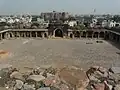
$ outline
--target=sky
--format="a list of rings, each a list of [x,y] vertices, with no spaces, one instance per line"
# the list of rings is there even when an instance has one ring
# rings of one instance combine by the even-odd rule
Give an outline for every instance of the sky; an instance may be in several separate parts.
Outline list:
[[[22,13],[27,14],[25,13],[34,14],[40,14],[42,12],[46,12],[50,11],[49,12],[54,10],[55,11],[64,11],[68,12],[72,14],[93,14],[94,9],[96,9],[95,15],[96,14],[108,14],[106,13],[113,14],[120,14],[120,0],[0,0],[0,14],[20,14]]]

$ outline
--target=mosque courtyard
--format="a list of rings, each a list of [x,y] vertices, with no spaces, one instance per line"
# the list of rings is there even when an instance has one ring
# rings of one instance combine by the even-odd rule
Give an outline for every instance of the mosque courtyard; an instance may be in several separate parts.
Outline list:
[[[94,65],[105,66],[103,67],[119,66],[120,64],[120,60],[119,62],[120,57],[119,54],[120,50],[115,47],[106,41],[103,40],[103,43],[96,43],[96,40],[88,39],[73,39],[75,40],[69,39],[35,39],[33,38],[27,39],[20,38],[22,39],[18,39],[4,40],[0,42],[0,50],[2,50],[7,52],[9,53],[5,56],[0,58],[0,63],[10,64],[16,67],[21,68],[26,67],[30,67],[46,65],[62,65],[64,64],[69,65],[73,65],[84,68],[87,68]]]

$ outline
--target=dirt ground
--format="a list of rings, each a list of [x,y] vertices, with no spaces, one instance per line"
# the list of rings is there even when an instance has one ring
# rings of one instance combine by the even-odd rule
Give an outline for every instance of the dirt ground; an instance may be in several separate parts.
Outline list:
[[[120,66],[120,60],[119,62],[120,57],[118,53],[120,52],[120,50],[116,48],[110,44],[106,41],[103,40],[103,43],[96,43],[96,40],[80,39],[76,40],[62,39],[48,39],[50,40],[45,39],[41,40],[42,39],[13,39],[9,40],[4,40],[0,42],[0,50],[4,50],[8,52],[10,54],[3,58],[0,58],[0,63],[5,63],[10,64],[18,68],[29,67],[44,66],[51,66],[51,65],[55,66],[70,65],[74,65],[80,67],[85,68],[85,69],[91,66],[96,65],[107,67],[116,66]],[[89,44],[86,44],[87,43]]]

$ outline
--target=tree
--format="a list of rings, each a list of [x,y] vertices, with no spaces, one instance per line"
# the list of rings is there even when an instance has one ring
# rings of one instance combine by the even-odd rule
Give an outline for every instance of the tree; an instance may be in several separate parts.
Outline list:
[[[82,24],[78,24],[80,25],[75,25],[73,28],[73,29],[78,30],[83,30],[87,28]]]

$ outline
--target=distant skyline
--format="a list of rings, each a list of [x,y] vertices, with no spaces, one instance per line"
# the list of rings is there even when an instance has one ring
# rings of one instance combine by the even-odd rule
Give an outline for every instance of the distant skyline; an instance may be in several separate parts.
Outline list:
[[[24,14],[28,13],[31,14],[35,14],[39,15],[42,12],[48,12],[48,11],[50,12],[54,10],[55,11],[63,11],[71,13],[71,14],[120,14],[120,0],[0,0],[0,15],[15,14],[19,14],[23,13]],[[94,8],[96,12],[94,13]]]

